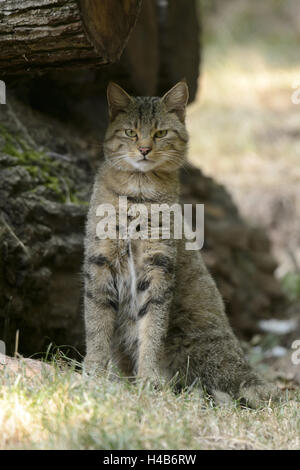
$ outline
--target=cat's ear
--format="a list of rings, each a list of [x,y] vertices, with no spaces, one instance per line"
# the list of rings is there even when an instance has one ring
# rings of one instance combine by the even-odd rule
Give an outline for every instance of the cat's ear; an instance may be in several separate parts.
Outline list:
[[[186,106],[188,102],[189,97],[188,84],[184,81],[180,81],[174,86],[162,97],[162,101],[166,107],[169,112],[175,112],[178,116],[181,121],[184,123]]]
[[[128,106],[133,100],[122,87],[113,82],[109,82],[107,89],[107,98],[109,110],[109,116],[112,121],[115,118],[119,112],[125,111]]]

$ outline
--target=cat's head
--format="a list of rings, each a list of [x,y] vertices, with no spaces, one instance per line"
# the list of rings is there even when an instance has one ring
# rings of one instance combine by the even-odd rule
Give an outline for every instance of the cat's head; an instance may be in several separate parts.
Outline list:
[[[117,169],[130,172],[134,171],[147,172],[154,170],[173,171],[183,165],[185,158],[188,137],[185,125],[185,111],[188,100],[188,88],[186,82],[180,81],[161,98],[157,97],[130,97],[118,84],[110,83],[107,90],[110,122],[105,136],[104,147],[105,158],[111,166]]]

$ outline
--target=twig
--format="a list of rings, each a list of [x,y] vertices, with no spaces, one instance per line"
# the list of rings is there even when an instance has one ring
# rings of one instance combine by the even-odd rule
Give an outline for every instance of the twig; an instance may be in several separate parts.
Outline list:
[[[73,201],[71,201],[71,196],[69,188],[64,178],[62,178],[60,179],[64,187],[66,194],[66,200],[67,204],[69,204]]]
[[[15,343],[15,347],[14,356],[15,358],[18,357],[19,353],[18,355],[19,339],[19,329],[17,330],[16,331]]]
[[[18,243],[26,254],[27,255],[29,255],[29,252],[27,248],[23,243],[17,236],[14,232],[12,228],[10,226],[5,220],[2,215],[1,213],[0,215],[0,219],[1,221],[5,227],[13,237]]]
[[[69,162],[71,161],[71,158],[69,154],[64,155],[62,154],[56,153],[58,152],[47,151],[46,154],[48,156],[59,160],[63,160]]]

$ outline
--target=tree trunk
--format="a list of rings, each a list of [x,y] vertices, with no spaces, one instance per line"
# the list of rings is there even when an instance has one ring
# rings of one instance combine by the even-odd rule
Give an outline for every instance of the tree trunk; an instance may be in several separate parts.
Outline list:
[[[45,351],[46,344],[69,344],[82,349],[84,344],[83,327],[80,314],[81,306],[81,268],[83,252],[83,235],[89,191],[92,177],[86,157],[85,143],[78,136],[78,132],[71,132],[61,122],[57,122],[45,117],[14,101],[10,94],[8,105],[1,108],[0,125],[0,338],[5,341],[9,355],[14,349],[16,331],[19,330],[19,351],[26,355]]]
[[[178,0],[174,1],[171,0],[167,1],[159,1],[158,4],[160,44],[160,65],[158,89],[158,93],[162,94],[177,82],[185,78],[189,86],[190,101],[194,100],[196,95],[198,80],[201,48],[200,45],[200,11],[198,11],[196,0]]]
[[[121,58],[121,63],[116,65],[115,69],[120,69],[121,75],[123,69],[123,74],[122,81],[129,92],[141,95],[147,96],[156,95],[160,69],[160,49],[159,36],[158,19],[156,1],[150,0],[143,0],[140,14],[135,27],[130,36],[127,45]],[[124,72],[127,76],[126,82],[124,80]]]
[[[7,0],[0,5],[0,72],[2,76],[57,69],[61,67],[85,67],[92,64],[96,65],[112,63],[119,59],[125,45],[130,32],[134,25],[139,11],[141,0],[77,0]]]

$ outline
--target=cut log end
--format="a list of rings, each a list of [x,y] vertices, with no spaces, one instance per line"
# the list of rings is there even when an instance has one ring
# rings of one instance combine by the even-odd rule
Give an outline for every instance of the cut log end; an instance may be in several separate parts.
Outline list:
[[[80,10],[86,34],[91,43],[99,55],[104,57],[107,63],[112,63],[119,59],[127,41],[128,36],[135,24],[141,4],[141,0],[123,0],[122,2],[114,0],[108,0],[100,2],[97,0],[79,0]]]
[[[21,2],[17,0],[11,0],[1,5],[0,18],[0,46],[1,50],[0,65],[0,75],[5,76],[19,75],[24,72],[29,73],[43,72],[60,68],[72,68],[113,63],[118,60],[125,46],[129,35],[136,21],[142,0],[104,0],[100,2],[96,0],[70,0],[63,2],[56,0],[37,0],[33,2],[28,0]]]

